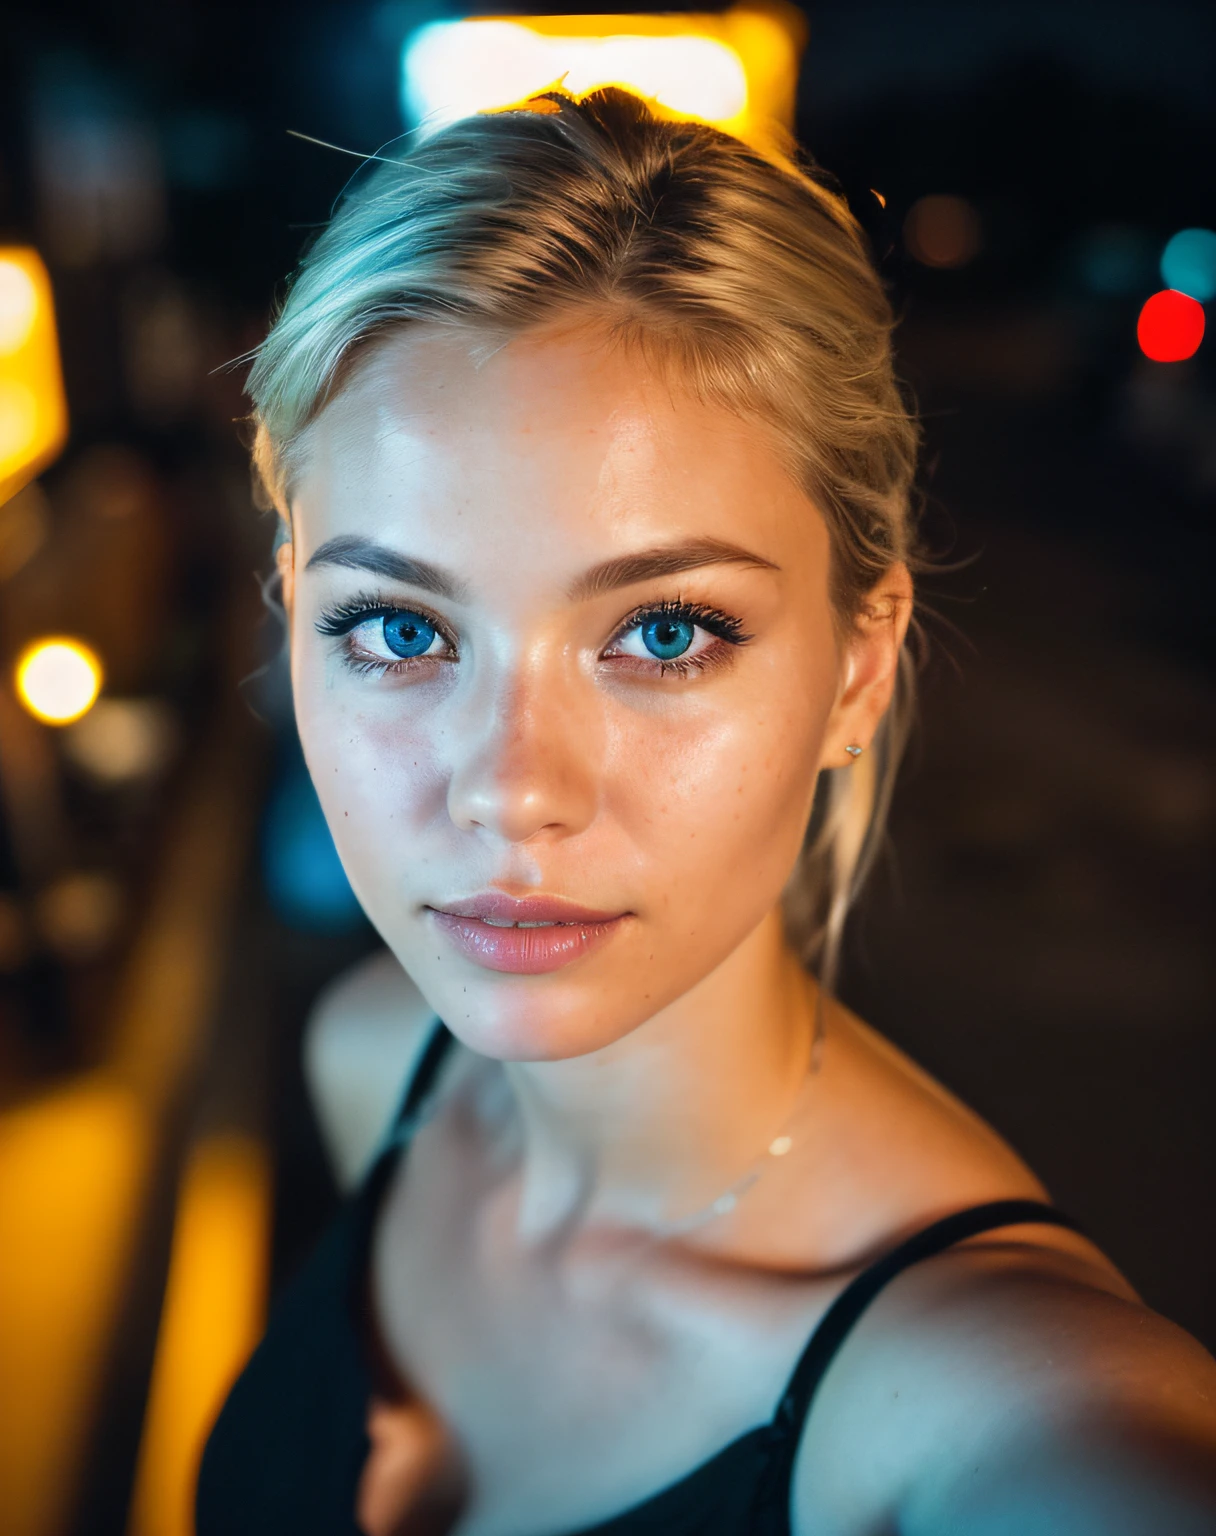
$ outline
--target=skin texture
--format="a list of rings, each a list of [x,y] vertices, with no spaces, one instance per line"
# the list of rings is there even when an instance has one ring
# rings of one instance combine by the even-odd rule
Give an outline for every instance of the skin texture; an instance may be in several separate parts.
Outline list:
[[[579,336],[513,342],[476,367],[469,339],[438,335],[396,338],[360,371],[311,429],[292,509],[293,543],[283,558],[297,715],[306,757],[344,866],[368,915],[434,1010],[477,1053],[512,1063],[512,1080],[552,1165],[532,1183],[528,1219],[553,1222],[594,1182],[683,1206],[712,1197],[753,1150],[805,1070],[807,981],[783,941],[777,903],[800,846],[819,768],[849,764],[845,744],[866,744],[887,702],[910,602],[906,571],[894,569],[847,649],[840,644],[828,601],[828,538],[822,521],[756,427],[671,394],[635,362]],[[460,661],[427,661],[401,677],[357,677],[342,664],[340,644],[314,630],[325,608],[367,590],[404,603],[410,589],[335,566],[308,569],[318,547],[338,536],[362,536],[451,571],[468,588],[463,602],[424,599],[460,639]],[[555,895],[628,917],[604,948],[551,975],[502,976],[458,956],[424,908],[487,891]],[[643,602],[691,600],[731,614],[752,638],[692,677],[659,676],[657,664],[631,653],[605,656],[624,619]],[[695,538],[741,545],[769,564],[720,563],[571,603],[569,586],[602,561]]]
[[[440,1112],[419,1131],[379,1213],[372,1260],[377,1326],[401,1382],[401,1402],[373,1401],[358,1517],[369,1536],[390,1536],[427,1488],[458,1511],[457,1536],[574,1531],[650,1495],[768,1416],[802,1343],[846,1280],[898,1238],[945,1212],[992,1198],[1043,1196],[1042,1186],[992,1130],[847,1011],[831,1003],[822,1069],[807,1076],[815,988],[784,940],[779,908],[822,768],[849,766],[846,744],[867,745],[887,703],[911,602],[907,571],[893,567],[851,624],[830,611],[827,529],[759,426],[679,394],[589,328],[544,331],[477,355],[472,337],[421,329],[380,342],[306,433],[293,486],[290,542],[280,550],[297,716],[307,761],[346,871],[388,951],[333,988],[314,1021],[307,1057],[324,1124],[369,1105],[370,1141],[390,1099],[358,1088],[378,1073],[398,1083],[438,1013],[464,1046],[444,1070]],[[1216,1370],[1197,1346],[1142,1307],[1122,1277],[1084,1237],[1026,1226],[977,1240],[900,1278],[859,1327],[828,1378],[798,1459],[794,1516],[799,1534],[1002,1529],[1008,1486],[1069,1512],[1065,1526],[1036,1516],[1038,1531],[1104,1531],[1088,1468],[1102,1468],[1102,1501],[1119,1467],[1133,1467],[1146,1529],[1185,1532],[1216,1503],[1156,1457],[1161,1436],[1211,1459]],[[509,975],[481,966],[454,948],[429,909],[486,892],[560,896],[621,918],[602,947],[547,975]],[[361,596],[431,617],[444,635],[436,654],[394,675],[355,672],[317,621]],[[647,604],[680,601],[730,616],[746,644],[718,643],[705,669],[663,676],[631,627]],[[590,593],[577,590],[590,569],[692,540],[749,554]],[[448,596],[316,559],[333,539],[367,539],[450,574]],[[681,1241],[655,1240],[656,1225],[704,1207],[786,1126],[794,1143],[731,1213]],[[390,655],[372,622],[355,635],[364,658]],[[349,1177],[365,1154],[338,1136]]]

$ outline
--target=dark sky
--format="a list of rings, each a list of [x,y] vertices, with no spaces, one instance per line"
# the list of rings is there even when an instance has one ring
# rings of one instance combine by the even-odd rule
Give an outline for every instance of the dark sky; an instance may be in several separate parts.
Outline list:
[[[1140,0],[919,0],[833,0],[804,7],[812,22],[804,84],[810,100],[832,107],[876,100],[889,90],[930,91],[964,85],[987,74],[1004,59],[1021,54],[1040,54],[1055,58],[1091,85],[1185,100],[1209,111],[1216,100],[1216,6],[1176,0],[1151,5]]]

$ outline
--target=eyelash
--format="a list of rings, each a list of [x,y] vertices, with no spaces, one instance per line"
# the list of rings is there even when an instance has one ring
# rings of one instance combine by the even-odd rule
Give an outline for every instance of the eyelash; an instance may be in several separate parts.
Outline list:
[[[705,630],[727,646],[737,647],[745,645],[751,640],[739,620],[719,609],[678,599],[641,604],[618,625],[611,644],[615,644],[644,620],[656,618],[687,622]],[[665,661],[655,658],[658,676],[676,675],[681,677],[708,670],[726,661],[726,653],[716,644],[694,656]]]
[[[388,618],[403,612],[416,613],[430,625],[449,647],[456,649],[456,638],[441,619],[421,604],[410,604],[407,609],[398,603],[392,603],[377,594],[359,594],[352,599],[337,603],[322,612],[315,624],[316,631],[323,635],[345,639],[357,626],[377,618]],[[392,672],[397,673],[407,669],[423,658],[403,658],[398,662],[390,663],[374,659],[358,660],[351,653],[351,646],[348,638],[341,648],[345,663],[360,674]]]
[[[410,604],[408,609],[374,594],[362,594],[324,610],[314,625],[318,633],[345,640],[341,648],[344,664],[359,675],[401,675],[428,658],[402,658],[394,663],[372,658],[360,659],[353,655],[349,635],[360,625],[376,618],[386,618],[403,612],[418,613],[455,652],[457,639],[440,619],[421,604]],[[665,619],[692,624],[715,636],[719,642],[732,647],[744,646],[752,639],[738,619],[716,608],[679,599],[639,604],[617,627],[609,646],[614,645],[646,619]],[[653,676],[684,676],[715,667],[727,658],[717,644],[693,656],[665,661],[655,657]]]

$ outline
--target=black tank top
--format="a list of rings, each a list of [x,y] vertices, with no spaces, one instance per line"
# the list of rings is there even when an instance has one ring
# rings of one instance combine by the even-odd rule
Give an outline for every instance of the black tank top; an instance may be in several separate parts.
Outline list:
[[[313,1254],[273,1307],[265,1335],[230,1393],[208,1440],[200,1467],[196,1505],[196,1536],[361,1536],[354,1515],[358,1483],[370,1448],[364,1422],[376,1374],[366,1340],[366,1263],[375,1213],[389,1177],[414,1128],[453,1036],[439,1023],[414,1073],[390,1134],[358,1190],[342,1207]],[[978,1233],[1028,1221],[1078,1228],[1078,1223],[1050,1205],[1028,1200],[1003,1200],[969,1208],[929,1225],[869,1266],[849,1284],[824,1315],[801,1354],[771,1420],[748,1431],[662,1491],[605,1521],[570,1536],[790,1536],[790,1484],[801,1433],[820,1381],[854,1324],[887,1283],[908,1267]]]

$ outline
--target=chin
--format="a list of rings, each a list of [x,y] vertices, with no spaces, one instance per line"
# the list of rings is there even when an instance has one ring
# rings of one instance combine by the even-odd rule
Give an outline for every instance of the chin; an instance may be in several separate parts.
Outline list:
[[[414,977],[434,1009],[463,1044],[482,1055],[502,1061],[554,1061],[583,1056],[605,1048],[635,1030],[654,1009],[635,998],[615,998],[612,983],[601,975],[595,982],[570,976],[506,976],[486,973],[454,983],[451,975],[436,977],[430,969],[427,975]]]

